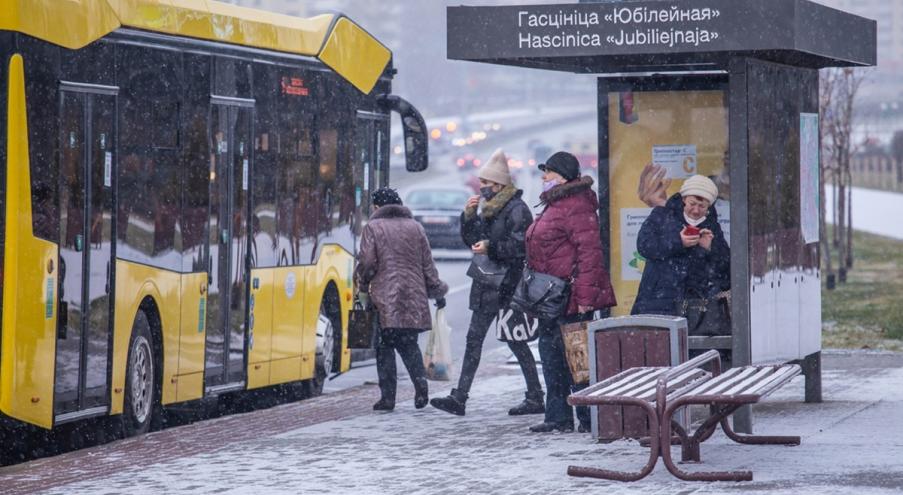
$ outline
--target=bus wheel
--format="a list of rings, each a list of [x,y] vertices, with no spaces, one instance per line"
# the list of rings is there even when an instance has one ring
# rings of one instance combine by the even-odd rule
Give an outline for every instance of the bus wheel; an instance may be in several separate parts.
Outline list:
[[[326,307],[324,302],[321,308],[317,323],[316,346],[316,354],[314,374],[313,378],[309,381],[308,396],[316,396],[322,394],[324,384],[328,375],[333,369],[336,342],[335,337],[335,328],[332,319],[326,313]]]
[[[148,431],[152,421],[155,408],[157,384],[155,378],[155,358],[151,341],[150,324],[144,311],[138,311],[133,328],[129,347],[126,377],[123,419],[123,432],[126,437],[142,434]]]

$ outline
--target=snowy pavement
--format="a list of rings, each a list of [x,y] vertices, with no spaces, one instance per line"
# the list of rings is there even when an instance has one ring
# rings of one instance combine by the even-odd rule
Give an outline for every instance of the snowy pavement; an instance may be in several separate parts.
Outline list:
[[[854,229],[897,239],[903,239],[903,221],[896,215],[903,211],[903,194],[898,193],[853,187],[852,192],[852,224]],[[827,222],[832,223],[833,207],[833,194],[831,187],[827,184],[825,197],[826,211]]]
[[[415,411],[406,383],[394,413],[373,413],[369,408],[378,393],[372,384],[306,401],[177,428],[66,455],[0,469],[4,493],[100,494],[105,493],[304,493],[368,494],[449,493],[629,493],[726,493],[744,491],[793,494],[896,493],[903,491],[903,386],[903,354],[828,351],[823,355],[825,403],[804,404],[802,376],[754,408],[754,428],[758,434],[801,434],[801,447],[737,445],[720,433],[702,445],[702,463],[687,469],[725,470],[752,469],[755,481],[736,483],[682,482],[671,476],[660,462],[651,476],[633,484],[567,477],[566,470],[570,464],[628,470],[641,467],[648,455],[635,441],[596,444],[587,434],[531,434],[526,429],[542,416],[508,417],[504,411],[522,398],[523,381],[516,369],[503,365],[504,354],[498,351],[485,358],[464,417],[451,416],[431,408]],[[448,390],[432,382],[433,396]]]

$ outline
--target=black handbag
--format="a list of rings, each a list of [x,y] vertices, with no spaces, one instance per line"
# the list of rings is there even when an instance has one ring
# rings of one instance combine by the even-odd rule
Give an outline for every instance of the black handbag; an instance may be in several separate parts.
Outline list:
[[[353,307],[349,312],[348,335],[348,348],[355,349],[371,349],[375,347],[379,325],[379,316],[378,312],[374,307],[366,308],[356,299]]]
[[[567,281],[554,276],[537,272],[529,268],[524,268],[523,274],[520,281],[517,285],[509,308],[517,311],[521,311],[533,317],[550,320],[556,319],[565,313],[569,301],[570,291],[570,285]]]
[[[729,296],[720,294],[709,298],[694,298],[686,299],[683,304],[683,314],[687,320],[688,328],[688,335],[695,336],[720,336],[731,335],[732,329]]]
[[[508,267],[500,263],[494,261],[484,254],[475,254],[466,274],[475,281],[481,284],[496,289],[500,288],[507,273]]]
[[[496,324],[496,337],[499,341],[508,342],[530,342],[537,339],[539,335],[538,329],[539,325],[539,320],[530,316],[523,312],[512,309],[510,307],[501,309],[498,314]]]

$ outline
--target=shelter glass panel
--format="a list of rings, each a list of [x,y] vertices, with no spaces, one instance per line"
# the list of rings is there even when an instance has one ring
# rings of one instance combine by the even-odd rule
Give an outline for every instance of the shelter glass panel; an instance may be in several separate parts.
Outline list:
[[[685,180],[697,174],[710,178],[719,187],[715,206],[717,222],[726,242],[730,241],[728,130],[726,84],[720,80],[705,81],[676,78],[600,80],[600,152],[602,156],[600,196],[610,209],[602,214],[603,237],[608,237],[611,279],[620,304],[612,310],[615,315],[630,314],[640,291],[659,299],[655,313],[679,315],[684,314],[687,300],[707,297],[730,288],[729,254],[720,268],[699,267],[707,272],[700,277],[681,244],[679,231],[686,222],[683,217],[684,204],[679,192]],[[671,259],[648,259],[651,250],[638,244],[642,229],[650,233],[658,222],[649,219],[656,204],[670,213],[658,218],[673,218],[676,229],[668,229],[667,240],[663,231],[651,236],[653,245],[677,245],[681,249]],[[652,263],[660,266],[653,274],[643,275]],[[655,185],[667,185],[652,196],[649,192]]]

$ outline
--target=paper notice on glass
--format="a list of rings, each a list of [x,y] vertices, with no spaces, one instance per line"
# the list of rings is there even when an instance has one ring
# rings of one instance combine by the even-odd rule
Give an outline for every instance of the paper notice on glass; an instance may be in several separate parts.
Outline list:
[[[242,163],[242,190],[247,191],[249,184],[249,159],[244,159]]]
[[[728,246],[730,245],[730,203],[722,199],[717,199],[714,205],[718,216],[718,222]]]
[[[654,165],[662,167],[666,170],[666,177],[674,179],[684,179],[696,174],[698,169],[697,164],[697,152],[696,145],[654,145],[652,152],[652,161]]]
[[[112,152],[105,152],[104,157],[104,187],[112,187]]]
[[[818,114],[812,113],[800,113],[800,228],[805,244],[819,242],[819,161]]]
[[[637,238],[640,228],[645,220],[650,215],[652,208],[620,208],[620,217],[621,279],[625,281],[638,281],[642,278],[642,273],[646,260],[639,253],[637,247]]]

